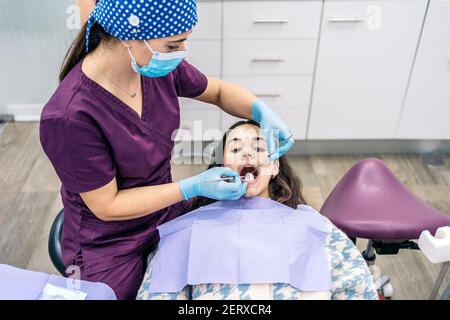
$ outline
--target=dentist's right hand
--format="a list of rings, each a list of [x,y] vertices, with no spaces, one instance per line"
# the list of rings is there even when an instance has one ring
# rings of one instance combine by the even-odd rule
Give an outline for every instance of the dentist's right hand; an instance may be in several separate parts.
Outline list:
[[[214,167],[203,172],[195,176],[185,179],[179,180],[178,183],[184,199],[186,200],[198,196],[206,197],[217,200],[236,200],[245,195],[247,187],[247,183],[241,181],[239,174],[233,170],[227,167]],[[233,182],[220,181],[208,182],[206,181],[220,179],[224,176],[231,177],[235,177]]]

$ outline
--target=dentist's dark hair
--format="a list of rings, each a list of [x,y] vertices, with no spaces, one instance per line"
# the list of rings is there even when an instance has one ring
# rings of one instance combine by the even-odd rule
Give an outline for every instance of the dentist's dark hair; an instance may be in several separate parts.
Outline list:
[[[86,22],[71,45],[68,50],[63,61],[59,76],[59,81],[61,82],[73,68],[76,64],[80,62],[89,53],[95,50],[99,46],[101,42],[106,40],[115,39],[111,35],[107,34],[103,27],[100,24],[96,23],[93,24],[90,30],[89,41],[89,50],[90,51],[86,52],[86,40],[87,24]]]
[[[295,209],[300,204],[306,205],[307,203],[302,193],[302,184],[300,178],[295,173],[288,161],[287,155],[283,155],[278,159],[279,163],[279,173],[269,181],[269,197],[273,200]],[[208,167],[207,169],[223,166],[223,155],[225,148],[227,136],[232,130],[240,126],[248,124],[260,127],[259,123],[251,120],[237,122],[230,127],[223,136],[221,140],[212,155],[214,160]],[[193,200],[192,209],[195,209],[215,202],[216,200],[204,197],[198,197]]]

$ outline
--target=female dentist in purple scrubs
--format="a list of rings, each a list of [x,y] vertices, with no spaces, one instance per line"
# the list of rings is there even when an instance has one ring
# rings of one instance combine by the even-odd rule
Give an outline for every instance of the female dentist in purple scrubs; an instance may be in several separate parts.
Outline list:
[[[188,211],[189,199],[200,196],[221,200],[236,200],[246,193],[246,184],[237,179],[233,182],[206,182],[226,176],[240,176],[237,172],[227,168],[213,168],[195,176],[172,182],[170,162],[173,146],[172,133],[179,128],[180,116],[178,97],[187,97],[216,105],[229,114],[257,121],[266,132],[270,151],[275,149],[275,131],[280,143],[286,142],[273,159],[282,155],[291,148],[294,142],[286,125],[267,105],[260,101],[249,91],[239,85],[208,77],[184,60],[186,53],[185,41],[197,23],[196,0],[100,0],[66,55],[61,72],[59,86],[42,111],[40,125],[40,142],[62,183],[61,194],[65,212],[62,240],[62,252],[65,266],[78,265],[82,280],[103,282],[112,287],[119,299],[134,299],[146,269],[145,261],[149,249],[158,239],[157,226]]]

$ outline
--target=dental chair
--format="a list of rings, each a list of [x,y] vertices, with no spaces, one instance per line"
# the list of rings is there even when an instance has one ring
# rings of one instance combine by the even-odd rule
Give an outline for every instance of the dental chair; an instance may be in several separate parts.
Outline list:
[[[50,230],[48,242],[48,250],[50,258],[54,266],[61,275],[65,277],[66,276],[65,267],[62,256],[61,245],[62,232],[63,228],[64,214],[64,209],[61,209],[56,216]]]
[[[52,224],[49,235],[48,244],[48,250],[49,256],[53,264],[56,269],[62,276],[67,277],[66,270],[63,260],[62,256],[61,243],[62,234],[64,222],[64,209],[61,209],[56,216]],[[156,251],[158,243],[156,242],[150,247],[149,252],[152,252]]]
[[[449,247],[450,243],[450,217],[428,205],[413,194],[400,182],[383,162],[377,159],[369,158],[358,162],[347,172],[332,191],[320,211],[349,236],[356,245],[357,238],[369,240],[366,249],[362,254],[368,265],[372,267],[375,263],[376,255],[390,255],[397,254],[400,249],[412,249],[417,250],[421,249],[432,263],[444,263],[434,287],[430,298],[434,298],[448,268],[450,259]],[[65,277],[65,269],[61,253],[61,238],[64,213],[62,209],[56,217],[51,228],[48,247],[50,257],[56,269]],[[383,298],[390,298],[393,294],[393,289],[389,278],[384,275],[376,279],[379,294]],[[418,239],[423,237],[422,248],[418,244],[410,239]],[[446,234],[444,246],[440,244],[438,238],[443,238],[442,234]],[[450,296],[450,285],[445,291],[443,296]],[[430,235],[436,233],[436,238]]]
[[[390,255],[397,254],[400,249],[419,249],[418,244],[411,240],[420,238],[423,231],[427,230],[433,234],[441,227],[450,226],[450,216],[430,206],[410,192],[394,175],[382,161],[374,158],[369,158],[358,162],[345,174],[332,191],[323,205],[320,212],[327,217],[349,237],[356,244],[357,238],[368,239],[366,250],[362,254],[369,267],[375,264],[376,255]],[[393,288],[388,277],[384,275],[375,279],[379,294],[382,299],[393,297]]]

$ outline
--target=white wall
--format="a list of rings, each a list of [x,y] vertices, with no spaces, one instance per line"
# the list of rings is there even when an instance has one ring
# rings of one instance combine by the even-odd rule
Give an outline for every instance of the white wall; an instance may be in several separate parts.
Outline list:
[[[24,114],[45,103],[54,91],[58,83],[57,77],[64,56],[74,36],[78,30],[74,30],[71,17],[76,16],[74,0],[0,0],[0,114],[8,113],[7,107],[21,109]]]

